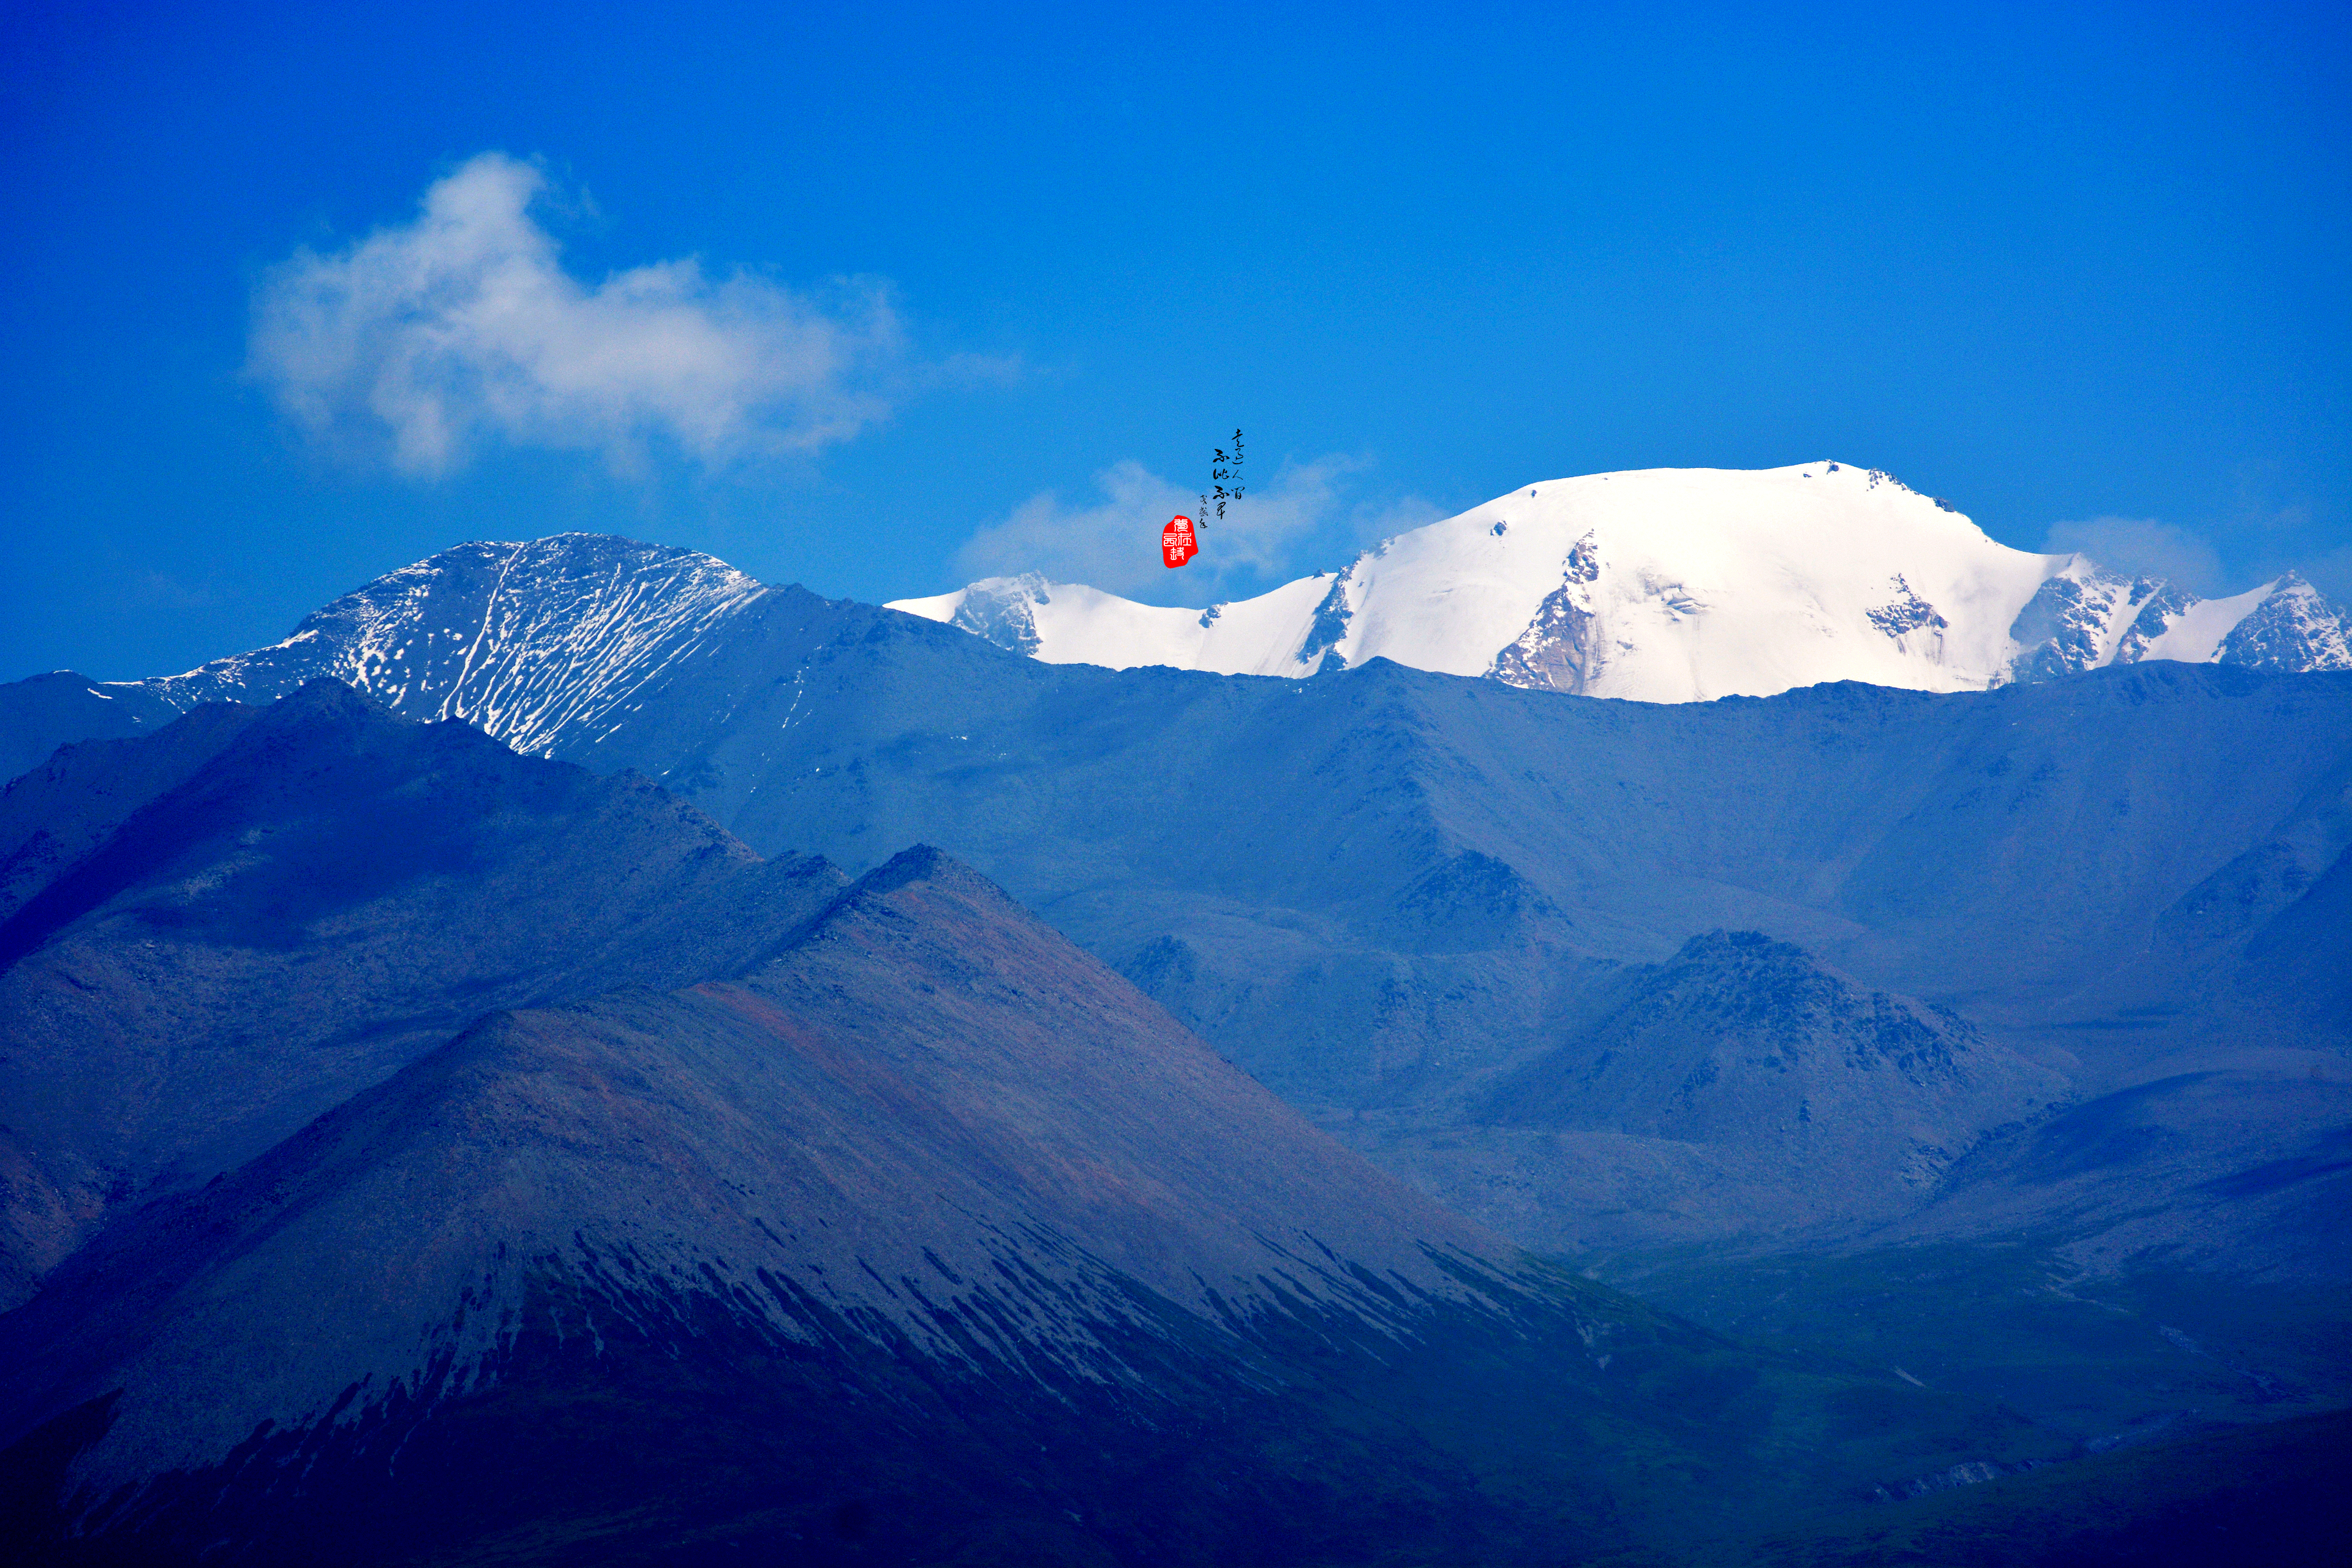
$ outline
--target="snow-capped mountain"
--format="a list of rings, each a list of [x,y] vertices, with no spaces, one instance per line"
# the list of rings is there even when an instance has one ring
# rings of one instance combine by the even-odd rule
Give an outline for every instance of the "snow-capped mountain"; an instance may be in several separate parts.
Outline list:
[[[1192,668],[1225,673],[1297,676],[1381,657],[1414,668],[1589,695],[1666,702],[1760,694],[1843,679],[1930,691],[1978,689],[2150,658],[2301,670],[2352,668],[2347,616],[2294,574],[2229,599],[2200,599],[2164,582],[2122,577],[2079,555],[2039,555],[2000,545],[1946,501],[1916,493],[1885,472],[1820,461],[1771,470],[1655,469],[1545,481],[1384,542],[1339,572],[1302,578],[1256,598],[1196,610],[1152,606],[1034,575],[988,579],[944,595],[894,601],[889,607],[944,622],[1046,662]]]
[[[772,590],[710,555],[612,536],[572,532],[525,542],[467,542],[381,577],[313,612],[282,643],[215,660],[181,675],[132,683],[182,711],[210,701],[268,700],[320,676],[341,680],[413,717],[465,719],[527,754],[545,752],[559,735],[616,729],[635,693],[709,644],[717,627]]]
[[[1543,482],[1381,543],[1346,567],[1203,611],[1152,606],[1034,575],[985,580],[948,595],[890,605],[1042,661],[1297,677],[1375,659],[1535,689],[1661,702],[1762,694],[1840,679],[1937,691],[1978,689],[2153,658],[2310,671],[2352,668],[2352,617],[2293,574],[2234,597],[2202,600],[2168,583],[2120,576],[2079,555],[2037,555],[2000,545],[1947,503],[1916,494],[1883,473],[1822,462],[1775,470],[1648,470]],[[568,754],[656,720],[647,697],[725,668],[753,681],[786,642],[849,609],[795,588],[768,587],[711,555],[609,535],[570,533],[520,542],[467,542],[386,574],[322,606],[279,643],[142,682],[93,683],[63,672],[20,684],[0,722],[0,761],[21,772],[66,738],[144,733],[205,701],[270,700],[320,676],[341,679],[410,717],[467,720],[526,754]],[[724,721],[749,689],[739,686],[708,719]]]
[[[877,622],[915,624],[877,606],[824,599],[798,586],[768,586],[705,553],[608,535],[572,532],[525,542],[475,542],[457,545],[365,584],[310,614],[280,643],[215,659],[181,674],[100,683],[65,670],[0,687],[0,769],[21,773],[67,741],[148,735],[207,702],[269,702],[322,677],[348,684],[410,719],[465,721],[528,756],[562,753],[602,766],[612,749],[656,730],[719,727],[807,651],[803,638],[863,635]]]
[[[2157,659],[1939,699],[1849,681],[1757,700],[1676,705],[1580,700],[1377,660],[1318,680],[1249,679],[1021,658],[950,625],[782,586],[706,594],[719,563],[644,544],[583,536],[455,551],[357,595],[284,644],[150,685],[58,679],[0,687],[0,742],[47,758],[63,742],[156,729],[157,688],[268,703],[305,661],[347,665],[406,717],[477,716],[498,738],[608,775],[632,769],[663,783],[761,853],[819,852],[855,875],[918,840],[961,856],[1132,979],[1277,1094],[1361,1122],[1365,1144],[1465,1202],[1509,1190],[1550,1195],[1484,1214],[1543,1247],[1659,1240],[1580,1221],[1565,1239],[1548,1216],[1608,1214],[1693,1235],[1822,1219],[1824,1204],[1866,1189],[1854,1166],[1832,1182],[1759,1171],[1738,1192],[1790,1194],[1779,1210],[1683,1199],[1727,1173],[1711,1156],[1661,1163],[1621,1131],[1596,1131],[1581,1175],[1516,1188],[1537,1143],[1558,1167],[1558,1129],[1507,1127],[1454,1150],[1404,1095],[1439,1117],[1539,1041],[1557,1048],[1589,1018],[1586,964],[1658,964],[1708,931],[1762,931],[1873,991],[1958,1007],[1996,1038],[2055,1018],[2174,1019],[2086,1034],[2068,1045],[2108,1085],[2225,1036],[2231,1050],[2344,1038],[2343,942],[2352,670],[2304,674]],[[0,801],[0,896],[86,857],[99,818],[5,837],[48,780],[107,774],[103,811],[127,807],[120,743],[56,757]],[[2094,658],[2149,616],[2148,595],[2066,576]],[[2209,633],[2259,652],[2312,632],[2296,594]],[[1958,1153],[1988,1130],[1960,1099],[1935,1120],[1901,1120],[1902,1139]],[[189,865],[160,884],[171,921],[212,870]],[[1959,619],[1921,574],[1913,620]],[[1786,1105],[1762,1095],[1739,1100],[1771,1126]],[[604,642],[574,634],[586,613],[608,614]],[[263,851],[223,828],[229,865]],[[606,643],[664,660],[643,675]],[[75,1177],[59,1190],[107,1194],[109,1179]],[[365,637],[385,658],[350,656],[343,636]],[[81,973],[52,994],[83,1009]],[[2041,1110],[2017,1096],[1992,1125]],[[388,809],[381,837],[415,837]],[[403,962],[440,963],[420,940]],[[265,923],[240,950],[278,941]]]

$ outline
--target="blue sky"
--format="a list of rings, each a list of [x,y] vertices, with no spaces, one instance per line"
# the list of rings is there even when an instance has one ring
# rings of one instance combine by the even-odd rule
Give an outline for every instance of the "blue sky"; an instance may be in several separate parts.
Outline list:
[[[2352,27],[2346,6],[1862,7],[1111,8],[32,6],[0,41],[0,679],[56,667],[132,678],[274,639],[333,593],[460,540],[603,529],[713,551],[763,578],[871,600],[938,591],[1023,556],[1171,598],[1233,595],[1341,560],[1361,540],[1547,477],[1654,465],[1759,467],[1829,458],[1888,469],[2021,548],[2074,543],[2234,588],[2289,563],[2352,592]],[[1154,566],[1166,500],[1206,486],[1210,447],[1239,425],[1263,504],[1181,575]]]

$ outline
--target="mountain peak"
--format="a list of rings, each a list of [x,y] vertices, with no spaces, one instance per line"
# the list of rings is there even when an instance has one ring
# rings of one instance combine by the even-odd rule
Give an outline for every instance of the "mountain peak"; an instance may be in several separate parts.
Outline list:
[[[334,600],[310,616],[280,644],[214,661],[183,675],[142,683],[184,710],[206,700],[267,699],[325,676],[373,695],[415,717],[466,719],[527,752],[545,752],[560,728],[603,721],[624,710],[645,680],[697,647],[717,626],[773,591],[707,553],[611,535],[572,532],[526,542],[469,542],[394,571]]]
[[[933,885],[945,894],[998,901],[1009,908],[1017,906],[999,887],[969,866],[929,844],[917,844],[892,856],[888,860],[864,874],[841,896],[844,905],[864,898],[881,898],[919,883]]]
[[[1796,945],[1751,930],[1715,930],[1692,937],[1665,963],[1628,972],[1620,992],[1580,1038],[1526,1064],[1488,1091],[1486,1112],[1496,1123],[1641,1134],[1705,1149],[1767,1188],[1829,1183],[1848,1212],[1899,1209],[2018,1106],[2051,1104],[2065,1093],[2064,1079],[1993,1044],[1958,1016],[1863,984]]]
[[[1761,694],[1841,679],[1938,691],[1977,689],[2152,658],[2333,669],[2347,617],[2314,594],[2273,613],[2270,630],[2231,643],[2230,633],[2281,585],[2227,601],[2203,600],[2160,581],[2120,576],[2081,553],[2040,555],[1995,542],[1948,500],[1917,493],[1885,471],[1827,460],[1766,470],[1651,469],[1538,481],[1454,517],[1381,541],[1337,574],[1320,574],[1205,612],[1146,605],[1034,574],[989,579],[951,594],[890,604],[1047,662],[1176,667],[1296,678],[1385,657],[1412,667],[1543,689],[1664,702]]]
[[[2253,608],[2225,633],[2214,658],[2219,661],[2272,669],[2352,669],[2352,616],[2326,598],[2298,573],[2291,570],[2269,586]]]

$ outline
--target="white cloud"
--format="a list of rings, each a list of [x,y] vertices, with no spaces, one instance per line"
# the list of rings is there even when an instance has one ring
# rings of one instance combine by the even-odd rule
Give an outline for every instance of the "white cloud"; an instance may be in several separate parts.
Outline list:
[[[256,294],[248,367],[292,418],[314,435],[385,450],[399,469],[429,476],[460,466],[484,436],[529,446],[598,451],[624,468],[640,462],[656,437],[705,462],[811,449],[845,439],[888,411],[879,385],[902,356],[902,334],[884,287],[845,283],[828,304],[744,270],[712,278],[695,258],[654,262],[587,285],[562,268],[557,242],[530,215],[548,184],[538,167],[493,153],[479,154],[426,189],[419,216],[328,255],[301,250],[267,275]]]
[[[2151,520],[2103,517],[2082,521],[2059,522],[2051,526],[2043,548],[2045,553],[2080,552],[2107,569],[2125,574],[2161,578],[2200,594],[2212,594],[2221,583],[2221,563],[2211,544],[2183,528]]]
[[[1202,603],[1223,594],[1252,591],[1297,573],[1293,558],[1308,544],[1354,546],[1380,532],[1391,532],[1432,520],[1434,510],[1412,500],[1379,513],[1347,503],[1342,494],[1345,480],[1366,466],[1359,459],[1329,455],[1307,463],[1285,465],[1264,489],[1253,489],[1219,521],[1212,515],[1201,535],[1202,553],[1182,574],[1168,573],[1160,562],[1160,531],[1172,515],[1196,516],[1199,493],[1152,473],[1133,459],[1118,462],[1096,476],[1097,500],[1072,506],[1053,491],[1034,495],[1003,520],[981,528],[958,552],[957,569],[967,580],[1036,571],[1055,581],[1083,584],[1124,595]]]

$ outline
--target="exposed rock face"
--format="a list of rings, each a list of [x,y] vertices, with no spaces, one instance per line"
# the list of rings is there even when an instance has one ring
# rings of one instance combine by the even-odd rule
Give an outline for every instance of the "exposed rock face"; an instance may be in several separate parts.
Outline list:
[[[2020,649],[2009,666],[2008,679],[2017,681],[2053,679],[2101,666],[2114,658],[2121,634],[2165,586],[2147,580],[2128,580],[2100,569],[2078,556],[2063,572],[2045,580],[2020,612],[2008,635]]]
[[[2161,584],[2137,602],[2139,609],[2117,643],[2114,662],[2120,664],[2132,663],[2149,656],[2154,647],[2196,602],[2195,596],[2169,584]]]
[[[1919,650],[1933,658],[1940,658],[1942,647],[1941,634],[1950,624],[1929,604],[1919,596],[1899,573],[1890,582],[1895,596],[1886,604],[1868,612],[1868,619],[1906,652],[1913,651],[1913,639],[1917,637]]]
[[[2347,616],[2295,573],[2282,579],[2254,610],[2230,630],[2216,656],[2217,662],[2282,670],[2352,669],[2352,639],[2347,639]]]
[[[2017,681],[2053,679],[2105,665],[2165,658],[2299,672],[2352,668],[2352,647],[2347,630],[2352,618],[2292,572],[2259,592],[2230,602],[2202,600],[2170,584],[2143,578],[2127,580],[2077,557],[2059,574],[2044,581],[2010,629],[2018,649],[2006,678]]]
[[[1352,615],[1349,595],[1352,568],[1339,572],[1316,609],[1295,659],[1308,673],[1321,670],[1327,655],[1347,637]],[[1339,668],[1346,667],[1341,658]]]
[[[1596,637],[1591,585],[1599,575],[1598,546],[1590,533],[1573,548],[1564,564],[1559,586],[1547,595],[1535,618],[1515,641],[1498,653],[1488,674],[1505,683],[1527,689],[1581,693],[1599,670],[1603,655]]]
[[[965,596],[950,624],[1009,651],[1024,656],[1035,655],[1040,644],[1035,624],[1035,605],[1051,603],[1047,584],[1041,574],[1032,574],[1011,579],[990,579],[973,585]]]

